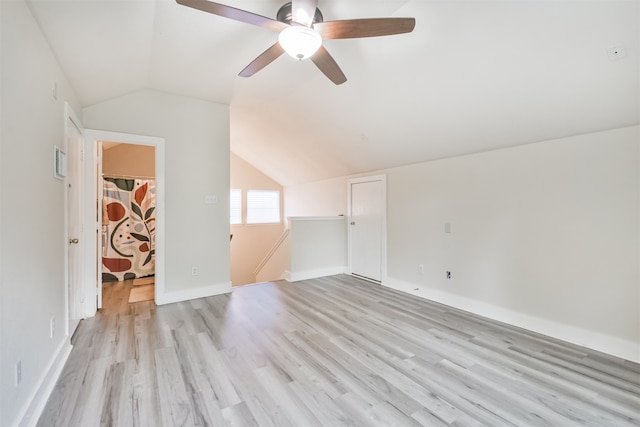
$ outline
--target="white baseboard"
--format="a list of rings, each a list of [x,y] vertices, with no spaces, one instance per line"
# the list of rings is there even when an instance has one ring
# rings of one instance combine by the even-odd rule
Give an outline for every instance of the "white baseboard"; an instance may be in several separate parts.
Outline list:
[[[388,277],[381,284],[388,287],[476,314],[495,320],[585,347],[638,363],[640,363],[640,343],[635,342],[561,323],[529,315],[472,299],[455,295],[438,290]]]
[[[330,267],[319,269],[301,271],[291,272],[289,271],[285,272],[285,280],[292,282],[311,279],[321,277],[331,276],[333,275],[344,274],[346,270],[346,266],[337,266],[333,267]]]
[[[37,386],[27,400],[25,404],[19,413],[14,426],[25,427],[34,427],[37,423],[61,373],[72,349],[69,339],[67,338],[61,342],[45,370],[38,381]]]
[[[231,292],[232,287],[231,282],[218,284],[170,292],[164,292],[163,294],[157,295],[155,301],[157,305],[162,305],[179,302],[200,298],[212,296]]]

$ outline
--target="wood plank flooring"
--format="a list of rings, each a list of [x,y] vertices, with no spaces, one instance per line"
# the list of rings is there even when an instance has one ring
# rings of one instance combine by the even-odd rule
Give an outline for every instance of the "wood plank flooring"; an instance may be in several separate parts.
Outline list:
[[[486,319],[347,276],[335,276],[295,283],[275,282],[236,288],[229,294],[157,307],[150,301],[127,305],[126,298],[110,298],[121,302],[89,319],[83,320],[73,339],[74,348],[40,419],[38,426],[478,426],[640,426],[640,365]]]

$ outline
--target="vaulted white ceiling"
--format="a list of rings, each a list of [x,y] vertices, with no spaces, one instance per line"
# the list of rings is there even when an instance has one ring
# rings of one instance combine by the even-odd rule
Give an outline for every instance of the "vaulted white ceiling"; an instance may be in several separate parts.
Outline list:
[[[380,38],[325,41],[325,45],[346,74],[348,82],[336,87],[309,61],[298,62],[284,55],[251,78],[237,77],[241,69],[277,40],[277,33],[184,7],[170,0],[26,0],[84,107],[142,89],[153,89],[231,105],[231,150],[283,185],[288,185],[407,164],[636,124],[640,123],[639,1],[590,1],[568,0],[528,1],[318,0],[325,20],[376,17],[416,17],[414,33]],[[219,0],[224,3],[273,18],[284,0]]]

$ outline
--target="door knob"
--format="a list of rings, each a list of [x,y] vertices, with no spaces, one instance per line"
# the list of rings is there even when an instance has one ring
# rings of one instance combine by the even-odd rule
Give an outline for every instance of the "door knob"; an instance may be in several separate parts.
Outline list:
[[[77,238],[72,238],[74,239],[69,239],[69,244],[77,244],[79,243],[79,239]]]
[[[356,224],[355,221],[353,221],[349,224],[354,225]]]

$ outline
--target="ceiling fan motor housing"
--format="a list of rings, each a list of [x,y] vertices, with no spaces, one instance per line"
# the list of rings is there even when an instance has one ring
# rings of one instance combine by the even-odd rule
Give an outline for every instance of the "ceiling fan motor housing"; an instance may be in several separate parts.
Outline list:
[[[276,18],[279,21],[291,25],[293,21],[292,12],[292,2],[288,2],[281,6],[277,13]],[[313,24],[323,22],[323,16],[320,10],[316,8],[312,23]]]
[[[279,32],[278,41],[262,53],[240,72],[240,76],[249,77],[261,70],[285,53],[299,60],[310,58],[313,62],[334,84],[339,85],[347,81],[346,77],[334,59],[322,45],[323,39],[347,39],[373,37],[410,33],[415,28],[415,18],[384,18],[336,20],[324,22],[323,14],[317,7],[317,0],[298,0],[287,2],[278,9],[275,20],[270,18],[209,0],[175,0],[178,4],[233,20]]]

